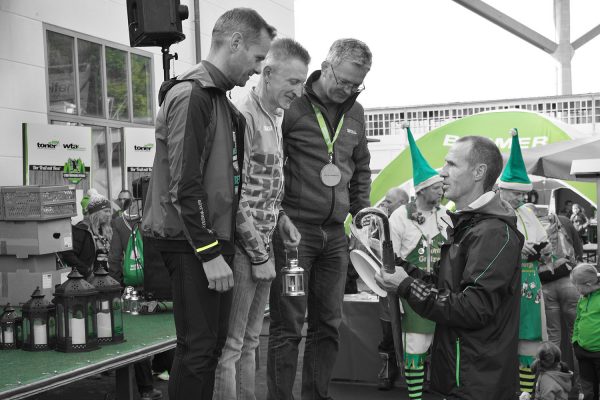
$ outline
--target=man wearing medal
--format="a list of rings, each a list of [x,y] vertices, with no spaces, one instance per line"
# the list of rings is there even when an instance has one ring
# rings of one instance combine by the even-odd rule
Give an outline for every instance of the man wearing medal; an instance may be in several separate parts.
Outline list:
[[[298,249],[299,266],[304,269],[306,296],[282,296],[281,269],[286,263],[286,255],[282,238],[277,230],[274,235],[273,245],[277,275],[271,287],[270,298],[270,331],[267,362],[268,400],[290,400],[296,372],[299,345],[306,313],[308,309],[308,326],[302,376],[302,399],[327,399],[329,382],[338,351],[344,284],[349,260],[348,243],[344,227],[346,217],[370,205],[370,159],[364,127],[364,109],[355,100],[364,88],[363,81],[371,66],[372,55],[368,47],[361,41],[354,39],[341,39],[334,42],[320,70],[312,73],[307,80],[304,96],[294,102],[285,114],[282,126],[285,162],[284,166],[285,190],[280,217],[283,224],[288,217],[300,232],[301,240]]]
[[[535,376],[531,370],[531,364],[534,359],[541,341],[547,339],[543,295],[538,270],[540,264],[551,251],[546,231],[535,215],[533,211],[524,205],[524,198],[533,188],[526,171],[521,152],[517,129],[511,131],[512,137],[511,154],[498,184],[501,198],[513,207],[517,216],[517,227],[526,239],[521,252],[521,294],[519,340],[519,370],[521,399],[529,399],[533,394]],[[542,247],[545,242],[546,246]]]
[[[440,260],[441,246],[446,240],[446,228],[451,222],[446,212],[446,208],[440,205],[442,194],[442,179],[436,170],[430,166],[419,150],[408,126],[407,133],[413,168],[413,181],[416,194],[416,200],[398,208],[390,218],[390,225],[391,237],[395,254],[420,269],[427,273],[431,273],[435,264]],[[424,362],[428,351],[432,343],[435,323],[418,315],[411,307],[405,299],[401,299],[404,312],[402,318],[403,342],[405,376],[410,399],[421,400],[425,373],[424,368]]]

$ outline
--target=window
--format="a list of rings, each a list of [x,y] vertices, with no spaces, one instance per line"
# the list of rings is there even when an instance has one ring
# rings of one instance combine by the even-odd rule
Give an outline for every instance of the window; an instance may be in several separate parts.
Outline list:
[[[123,51],[106,46],[106,62],[107,84],[108,114],[109,119],[120,120],[129,120],[129,104],[127,82],[127,72],[128,68],[127,61],[127,54]]]
[[[48,78],[49,106],[50,110],[60,113],[77,114],[77,103],[75,93],[74,50],[74,39],[65,35],[48,31],[47,39],[48,47]]]
[[[102,88],[103,87],[101,65],[102,67],[102,46],[85,40],[78,40],[78,60],[79,82],[79,92],[81,115],[97,117],[104,117]]]
[[[121,45],[45,24],[46,41],[48,94],[48,119],[50,124],[58,124],[88,126],[92,128],[92,151],[93,187],[111,199],[115,198],[124,185],[124,164],[123,127],[152,127],[154,123],[154,113],[153,55],[149,52]]]
[[[62,29],[53,27],[46,30],[46,43],[47,49],[49,113],[68,114],[81,117],[126,122],[130,122],[130,126],[153,125],[154,121],[153,86],[153,65],[151,53],[106,42]]]

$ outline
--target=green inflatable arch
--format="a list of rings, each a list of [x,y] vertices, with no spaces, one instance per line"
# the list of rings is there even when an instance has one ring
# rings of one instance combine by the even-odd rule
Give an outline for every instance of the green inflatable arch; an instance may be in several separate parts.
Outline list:
[[[522,149],[568,140],[574,137],[573,128],[540,114],[527,111],[511,111],[499,111],[482,113],[460,119],[433,130],[416,141],[422,153],[433,168],[440,169],[444,164],[444,158],[449,148],[459,137],[471,135],[485,136],[493,140],[503,152],[509,152],[511,137],[509,133],[511,128],[518,128]],[[402,185],[412,178],[412,167],[409,149],[405,148],[402,152],[383,169],[372,184],[370,199],[372,204],[379,202],[390,188]],[[595,184],[569,181],[564,182],[581,193],[593,202],[597,202]]]

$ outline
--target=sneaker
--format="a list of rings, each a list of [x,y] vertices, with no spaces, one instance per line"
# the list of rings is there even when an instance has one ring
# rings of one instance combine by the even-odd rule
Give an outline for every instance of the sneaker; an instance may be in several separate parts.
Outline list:
[[[157,378],[164,381],[169,381],[169,372],[165,370],[161,373],[157,375]]]
[[[163,396],[162,392],[156,389],[153,389],[150,391],[140,393],[141,399],[142,400],[159,400],[163,399]]]
[[[530,400],[531,398],[531,394],[527,392],[522,392],[519,398],[519,400]]]

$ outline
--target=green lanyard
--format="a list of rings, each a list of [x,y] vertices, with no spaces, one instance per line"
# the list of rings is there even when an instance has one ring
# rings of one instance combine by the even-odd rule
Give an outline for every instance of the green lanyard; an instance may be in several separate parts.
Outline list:
[[[313,104],[312,105],[325,142],[327,146],[328,150],[329,157],[331,162],[333,154],[333,148],[334,144],[338,137],[343,124],[344,118],[343,114],[338,124],[333,140],[331,140],[329,132],[323,116],[319,108]]]

